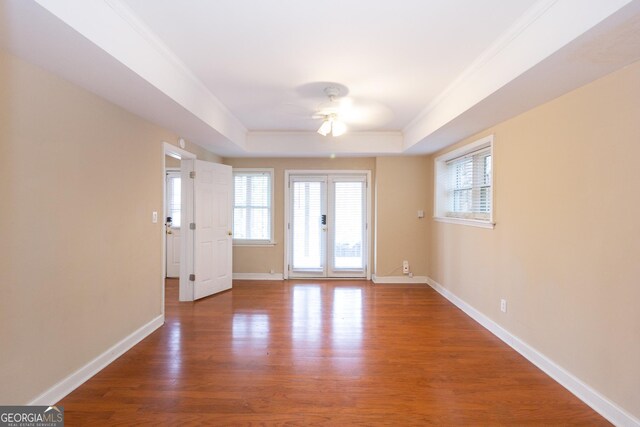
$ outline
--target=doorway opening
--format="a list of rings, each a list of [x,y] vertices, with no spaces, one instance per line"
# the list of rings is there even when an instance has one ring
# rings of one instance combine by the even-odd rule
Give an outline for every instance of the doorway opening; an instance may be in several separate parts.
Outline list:
[[[371,278],[369,269],[371,232],[369,226],[371,219],[371,208],[370,171],[285,171],[285,278]]]
[[[179,279],[180,271],[180,251],[181,219],[182,205],[181,198],[181,173],[179,168],[170,167],[166,167],[165,172],[165,240],[166,255],[165,264],[165,277],[168,279]]]
[[[188,284],[188,278],[183,277],[181,270],[181,265],[189,263],[191,254],[187,252],[185,239],[181,237],[182,219],[193,208],[187,202],[187,197],[190,190],[182,177],[189,172],[189,165],[182,161],[195,159],[196,155],[164,141],[163,171],[163,210],[164,226],[162,232],[162,293],[163,297],[162,308],[164,314],[165,302],[164,297],[167,292],[173,300],[175,294],[175,303],[179,299],[178,295]],[[176,287],[168,292],[167,286]]]

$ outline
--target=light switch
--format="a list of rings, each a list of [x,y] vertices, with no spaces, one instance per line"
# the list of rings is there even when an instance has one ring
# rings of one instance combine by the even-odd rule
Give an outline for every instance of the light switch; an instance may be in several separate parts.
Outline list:
[[[158,213],[157,211],[153,211],[152,214],[152,223],[157,223],[158,221]]]
[[[424,210],[418,210],[417,215],[418,218],[424,218]]]

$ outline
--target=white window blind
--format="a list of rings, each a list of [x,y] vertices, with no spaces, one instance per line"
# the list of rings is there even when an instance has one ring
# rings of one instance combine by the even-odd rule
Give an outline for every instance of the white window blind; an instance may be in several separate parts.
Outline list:
[[[234,171],[234,209],[233,228],[234,240],[239,241],[272,242],[272,203],[273,173],[270,169],[264,171]]]
[[[492,194],[493,176],[492,137],[489,137],[436,159],[436,218],[448,218],[486,222],[492,222],[493,199]]]
[[[292,261],[294,269],[322,269],[324,264],[324,250],[321,232],[323,208],[323,183],[319,181],[293,181],[292,186],[292,252],[293,256]]]
[[[335,229],[334,238],[334,269],[364,269],[364,225],[365,181],[356,181],[354,182],[335,182],[334,193],[334,224]]]

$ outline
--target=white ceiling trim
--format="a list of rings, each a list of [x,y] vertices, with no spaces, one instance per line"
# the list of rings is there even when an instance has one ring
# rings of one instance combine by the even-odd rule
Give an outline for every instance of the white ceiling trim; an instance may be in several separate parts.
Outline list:
[[[493,58],[511,43],[528,27],[551,7],[551,6],[559,0],[539,0],[517,21],[464,70],[458,77],[453,80],[449,86],[432,101],[408,124],[404,128],[405,131],[426,118],[429,113],[456,90],[456,88],[462,85],[468,80]]]
[[[516,78],[524,73],[632,1],[633,0],[609,0],[605,2],[598,0],[542,0],[533,6],[529,12],[479,58],[446,90],[413,121],[404,130],[404,151],[412,148],[411,152],[432,152],[443,146],[443,140],[438,140],[438,147],[431,147],[429,136]],[[444,141],[444,144],[451,143],[456,141]]]
[[[633,44],[624,56],[607,62],[575,59],[575,52],[590,52],[597,37],[611,38],[611,31],[637,15],[640,0],[540,0],[469,67],[403,131],[352,132],[335,139],[321,136],[314,132],[280,131],[250,131],[227,109],[165,44],[120,0],[37,0],[33,2],[12,2],[7,9],[11,31],[5,41],[21,56],[62,76],[133,112],[170,129],[206,148],[224,156],[298,156],[321,157],[333,154],[345,156],[363,156],[431,153],[560,95],[633,61]],[[45,37],[27,30],[34,22],[39,25]],[[629,21],[630,29],[638,25]]]
[[[117,0],[84,0],[80,2],[73,0],[35,0],[40,5],[151,84],[202,121],[241,148],[245,147],[247,129],[170,50],[132,13],[126,5]]]
[[[325,137],[313,132],[300,131],[290,132],[262,131],[249,131],[247,138],[247,150],[252,156],[265,157],[310,157],[327,156],[332,154],[344,156],[359,156],[396,155],[402,155],[403,137],[401,132],[386,131],[368,132],[350,132],[338,137]]]

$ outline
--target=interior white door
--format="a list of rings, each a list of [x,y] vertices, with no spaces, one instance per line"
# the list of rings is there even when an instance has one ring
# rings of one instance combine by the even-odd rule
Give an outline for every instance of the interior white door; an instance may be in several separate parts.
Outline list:
[[[232,288],[232,170],[231,166],[196,160],[194,167],[195,174],[194,181],[194,226],[189,228],[194,228],[194,299],[201,298]]]
[[[181,247],[180,243],[181,209],[181,184],[180,171],[168,171],[166,174],[166,196],[165,194],[166,206],[165,210],[166,216],[165,228],[166,248],[166,277],[173,278],[179,277],[180,273],[180,267]]]
[[[327,272],[326,255],[327,228],[326,219],[327,198],[326,193],[327,176],[291,176],[289,184],[290,196],[290,221],[289,225],[290,247],[289,277],[325,277]]]

